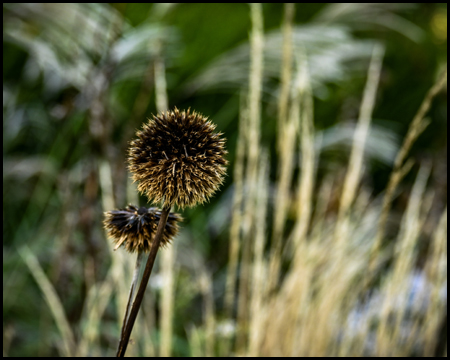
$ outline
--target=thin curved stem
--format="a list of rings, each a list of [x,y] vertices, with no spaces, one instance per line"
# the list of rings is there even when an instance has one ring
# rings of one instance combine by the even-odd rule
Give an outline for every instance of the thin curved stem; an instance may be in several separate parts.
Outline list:
[[[134,269],[132,281],[129,293],[129,296],[123,321],[121,332],[121,339],[123,336],[130,312],[132,303],[136,292],[138,278],[140,267],[143,257],[143,253],[139,251],[136,260],[135,269]]]
[[[161,215],[155,236],[153,240],[150,252],[141,282],[127,322],[124,330],[122,334],[116,357],[123,357],[125,354],[132,330],[144,295],[147,284],[149,280],[150,276],[164,231],[165,226],[170,212],[170,207],[163,209]]]

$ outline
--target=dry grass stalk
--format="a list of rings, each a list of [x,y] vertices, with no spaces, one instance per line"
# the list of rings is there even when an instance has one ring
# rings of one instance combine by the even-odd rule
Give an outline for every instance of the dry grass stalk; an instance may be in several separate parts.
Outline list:
[[[359,254],[348,254],[347,262],[339,261],[335,256],[336,245],[329,233],[323,238],[313,238],[300,242],[294,262],[279,291],[273,295],[272,300],[263,311],[267,313],[267,324],[271,325],[264,327],[264,333],[262,355],[267,356],[324,356],[330,353],[331,347],[335,345],[334,336],[340,329],[351,306],[355,301],[356,295],[353,289],[355,276],[364,268],[364,257]],[[335,279],[335,273],[341,273],[341,279]],[[347,299],[344,303],[340,299]]]
[[[104,315],[106,308],[111,299],[112,293],[115,288],[114,279],[114,269],[112,265],[104,281],[99,284],[95,284],[89,288],[85,307],[83,309],[82,318],[86,319],[85,323],[82,330],[76,355],[77,357],[96,356],[101,356],[101,353],[96,353],[94,344],[98,343],[98,339],[101,332],[100,325],[102,316]]]
[[[282,248],[282,240],[287,213],[290,203],[290,194],[293,172],[293,160],[298,124],[298,114],[293,115],[293,110],[288,114],[289,97],[291,90],[291,82],[293,41],[292,27],[293,19],[295,12],[295,8],[294,4],[285,4],[285,8],[283,24],[283,47],[281,67],[281,81],[280,94],[278,104],[278,149],[280,161],[278,171],[278,178],[276,194],[277,201],[274,204],[274,212],[272,242],[272,251],[269,276],[269,290],[275,286],[278,279],[279,265],[278,259]],[[292,102],[292,107],[299,107],[298,100],[294,95]]]
[[[388,218],[389,212],[394,195],[398,185],[404,176],[409,171],[412,166],[412,161],[405,161],[411,147],[418,137],[425,129],[429,125],[429,121],[424,118],[429,109],[433,99],[443,88],[447,81],[447,70],[446,68],[426,95],[419,109],[409,127],[402,145],[395,160],[393,170],[387,186],[379,221],[377,234],[372,251],[374,257],[380,251],[384,237],[386,224]],[[369,271],[374,272],[374,261],[372,258],[369,265]]]
[[[247,146],[248,152],[245,184],[248,186],[248,196],[244,207],[243,228],[243,243],[241,267],[238,300],[238,325],[239,331],[236,342],[238,349],[244,350],[247,336],[246,330],[248,323],[248,314],[249,284],[251,253],[251,233],[254,225],[252,220],[256,209],[256,187],[258,172],[258,161],[260,149],[260,129],[261,107],[262,80],[263,70],[263,48],[264,42],[263,27],[262,4],[250,4],[252,29],[250,36],[250,66],[249,85],[248,106],[249,110],[247,136]]]
[[[355,198],[360,181],[364,156],[364,149],[370,126],[380,75],[384,50],[381,45],[375,45],[372,55],[360,110],[359,117],[354,137],[349,164],[341,196],[335,235],[338,242],[343,246],[349,235],[349,210]]]
[[[381,356],[389,356],[392,352],[392,348],[397,346],[397,353],[402,354],[401,347],[399,350],[398,345],[402,343],[399,331],[402,325],[404,313],[407,306],[405,303],[398,312],[394,310],[398,305],[398,300],[399,294],[404,294],[408,293],[410,284],[405,281],[412,272],[415,260],[415,249],[420,233],[421,225],[420,221],[421,217],[420,211],[426,184],[430,171],[429,167],[422,167],[416,179],[402,223],[402,225],[395,248],[395,261],[392,271],[386,281],[385,296],[381,310],[380,323],[377,332],[377,354]],[[404,349],[404,356],[406,356],[408,349]],[[392,315],[395,312],[395,317],[393,322]]]
[[[426,265],[425,270],[429,280],[433,287],[429,297],[430,302],[426,312],[426,317],[427,321],[423,324],[425,337],[424,356],[446,356],[446,350],[439,353],[437,350],[438,341],[440,341],[438,332],[442,322],[444,320],[442,314],[447,313],[447,302],[442,300],[441,289],[445,289],[447,282],[447,207],[443,212],[433,237],[431,248]]]
[[[267,264],[264,258],[264,251],[266,240],[266,223],[267,205],[269,189],[269,161],[267,153],[264,151],[260,158],[260,162],[258,180],[258,197],[254,223],[259,223],[256,230],[253,254],[252,278],[251,287],[250,312],[249,339],[249,343],[248,356],[255,357],[260,355],[262,332],[265,322],[263,307],[264,302],[267,301],[267,287],[264,280],[267,278]]]
[[[161,45],[156,49],[157,55],[154,64],[155,93],[156,110],[161,113],[169,108],[166,79],[165,65],[164,60],[161,55]]]
[[[310,220],[312,208],[312,198],[314,186],[314,171],[316,160],[316,156],[314,146],[315,139],[314,126],[313,103],[312,91],[309,79],[307,58],[305,54],[301,54],[300,58],[297,62],[298,66],[298,77],[297,84],[298,98],[296,102],[300,105],[300,109],[294,108],[294,113],[300,112],[301,113],[293,115],[299,118],[300,122],[300,150],[301,156],[299,162],[299,167],[301,171],[298,181],[298,192],[295,207],[297,212],[296,217],[296,221],[292,233],[292,238],[291,242],[295,250],[298,246],[300,241],[305,238]]]
[[[239,257],[239,252],[241,243],[240,239],[241,221],[243,213],[242,209],[244,178],[244,161],[246,140],[245,130],[247,129],[248,113],[244,105],[244,96],[241,95],[241,100],[239,124],[234,172],[234,189],[232,213],[229,243],[229,259],[228,263],[225,296],[225,309],[227,317],[231,318],[233,314],[237,269]]]
[[[283,243],[283,236],[287,213],[290,204],[291,194],[291,188],[294,164],[294,155],[297,135],[298,119],[291,115],[284,129],[284,145],[281,157],[280,175],[277,183],[276,200],[274,204],[274,219],[272,241],[271,269],[269,279],[269,288],[272,289],[277,285],[280,264],[279,261]]]
[[[195,325],[192,325],[188,332],[188,337],[189,347],[191,354],[191,356],[196,358],[203,357],[204,357],[204,351],[202,351],[202,341],[200,331]]]
[[[202,293],[204,301],[203,316],[205,336],[204,356],[209,357],[214,357],[215,337],[215,329],[216,325],[215,314],[214,300],[213,291],[213,285],[211,275],[206,269],[202,268],[201,273],[199,277],[201,293]]]
[[[297,59],[297,72],[295,84],[293,89],[289,121],[285,129],[285,145],[282,156],[282,170],[278,185],[279,190],[277,194],[276,210],[273,241],[269,279],[269,288],[273,289],[276,285],[279,275],[282,250],[282,238],[290,196],[289,188],[292,180],[296,137],[298,132],[300,139],[300,151],[301,155],[299,165],[301,171],[298,181],[298,191],[295,206],[297,211],[296,222],[287,243],[295,249],[299,242],[306,234],[310,219],[314,181],[315,154],[314,145],[313,104],[312,94],[309,81],[308,66],[305,54],[301,54]]]
[[[161,253],[161,275],[164,280],[164,285],[161,290],[161,300],[160,305],[161,309],[160,328],[161,337],[160,346],[160,356],[165,357],[171,357],[173,328],[174,296],[175,291],[174,280],[175,252],[176,246],[170,246]]]
[[[322,233],[326,227],[327,218],[326,213],[331,201],[333,195],[333,191],[335,179],[331,175],[327,175],[322,182],[318,188],[318,194],[321,194],[316,199],[314,215],[312,219],[311,230],[311,236],[318,238],[322,237]]]
[[[71,357],[74,356],[76,349],[75,337],[72,331],[64,310],[62,303],[55,289],[48,278],[31,250],[25,244],[19,249],[19,253],[27,266],[38,285],[52,314],[58,329],[61,335],[62,344],[61,347],[61,353],[65,356]]]
[[[283,147],[284,137],[284,128],[287,121],[288,107],[292,74],[292,53],[293,49],[292,42],[292,33],[293,21],[295,14],[295,7],[293,3],[286,3],[284,7],[284,15],[282,28],[283,36],[283,45],[281,65],[281,80],[280,93],[278,101],[278,150],[281,157]]]
[[[234,316],[233,312],[235,303],[238,261],[239,263],[239,255],[241,248],[241,230],[242,226],[241,221],[243,217],[243,210],[242,206],[244,198],[244,161],[246,145],[246,134],[248,118],[248,112],[244,103],[244,96],[241,94],[239,117],[239,126],[236,150],[236,155],[234,169],[234,186],[233,203],[231,219],[229,243],[229,258],[228,262],[225,295],[225,313],[228,319],[232,319]],[[221,349],[221,356],[225,356],[230,353],[231,347],[231,338],[226,338]]]

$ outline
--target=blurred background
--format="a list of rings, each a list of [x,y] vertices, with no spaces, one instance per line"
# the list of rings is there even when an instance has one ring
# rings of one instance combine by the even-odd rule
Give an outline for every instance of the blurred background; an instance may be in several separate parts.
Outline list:
[[[128,143],[144,122],[163,107],[195,110],[209,117],[226,136],[229,165],[225,184],[207,204],[182,211],[182,231],[171,248],[160,252],[126,355],[146,356],[313,355],[446,355],[447,107],[446,85],[433,98],[425,120],[429,122],[406,155],[413,161],[396,188],[386,223],[380,230],[380,212],[397,156],[412,121],[430,88],[438,81],[447,64],[447,4],[264,4],[260,7],[239,4],[3,4],[3,356],[114,356],[135,258],[121,249],[115,252],[102,227],[103,212],[131,204],[146,206],[147,199],[138,195],[125,166]],[[371,83],[375,89],[370,123],[359,150],[352,138],[358,128],[362,99]],[[349,169],[355,170],[356,186],[346,188]],[[362,159],[361,170],[348,162],[353,153]],[[374,262],[373,273],[361,275]]]

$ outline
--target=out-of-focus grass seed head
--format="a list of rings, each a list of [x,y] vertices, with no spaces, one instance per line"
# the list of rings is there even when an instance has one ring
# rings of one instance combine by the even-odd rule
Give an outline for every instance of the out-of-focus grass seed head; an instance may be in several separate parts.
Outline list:
[[[130,171],[134,181],[138,183],[138,191],[146,194],[150,201],[161,203],[164,208],[175,204],[181,208],[191,207],[204,202],[214,194],[223,181],[226,170],[227,160],[223,157],[227,152],[224,147],[225,139],[221,137],[222,133],[214,133],[216,126],[199,113],[187,111],[179,111],[176,107],[174,110],[159,114],[148,121],[137,134],[137,138],[130,143],[128,162]]]
[[[158,225],[161,214],[161,210],[154,207],[149,208],[143,207],[138,207],[130,204],[124,209],[114,210],[106,212],[103,224],[109,235],[113,240],[116,246],[114,250],[123,245],[128,252],[149,252],[151,247],[152,241]],[[183,220],[179,214],[175,213],[170,213],[164,231],[160,246],[165,246],[177,235],[179,228],[177,223]]]

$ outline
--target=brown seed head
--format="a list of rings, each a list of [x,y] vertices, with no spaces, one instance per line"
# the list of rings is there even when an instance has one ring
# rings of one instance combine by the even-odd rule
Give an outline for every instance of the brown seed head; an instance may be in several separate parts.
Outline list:
[[[225,139],[221,137],[222,133],[214,133],[215,127],[206,117],[189,110],[180,112],[176,107],[173,111],[168,111],[155,116],[137,132],[138,138],[130,143],[128,162],[130,171],[134,181],[138,181],[138,191],[146,194],[150,201],[157,203],[162,202],[164,208],[176,204],[181,208],[194,206],[198,203],[203,203],[215,192],[222,183],[226,170],[225,165],[229,162],[223,157],[227,152],[224,147]]]
[[[103,224],[109,235],[114,241],[115,245],[114,251],[123,244],[128,252],[149,252],[151,247],[152,241],[158,225],[161,214],[160,209],[154,208],[138,207],[130,204],[124,209],[115,210],[106,212]],[[175,213],[170,213],[168,218],[160,245],[161,246],[167,245],[178,234],[178,222],[183,220],[179,214]]]

